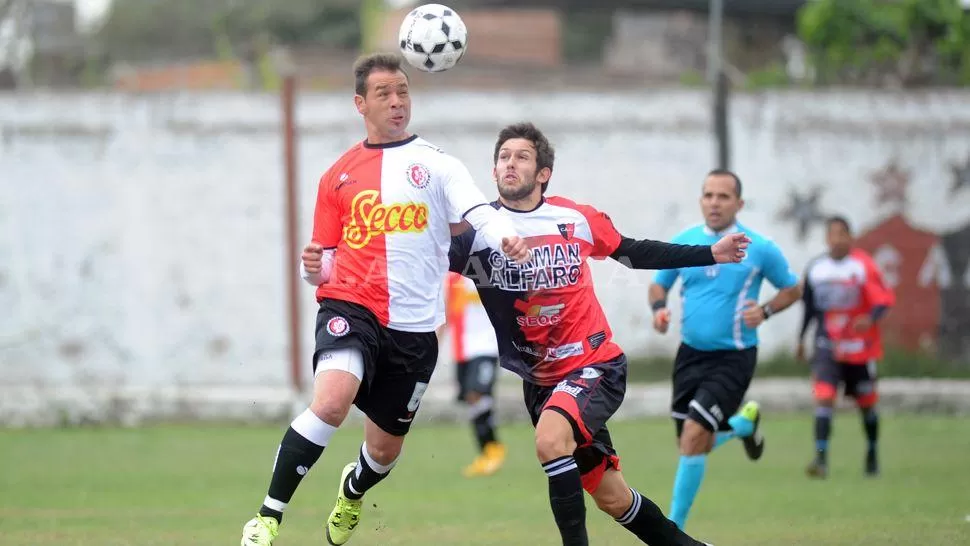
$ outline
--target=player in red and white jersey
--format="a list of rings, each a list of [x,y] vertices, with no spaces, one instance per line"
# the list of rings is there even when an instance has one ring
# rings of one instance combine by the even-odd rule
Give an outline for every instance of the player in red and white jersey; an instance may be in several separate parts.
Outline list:
[[[437,361],[437,329],[443,322],[442,282],[446,273],[452,223],[467,222],[485,234],[487,242],[513,261],[527,261],[530,252],[509,221],[490,208],[462,163],[406,130],[411,116],[408,80],[396,55],[377,54],[364,57],[355,66],[355,105],[363,118],[368,138],[352,147],[324,174],[319,184],[312,239],[302,254],[304,278],[316,287],[320,308],[317,316],[313,398],[309,408],[292,422],[280,443],[268,492],[257,515],[244,526],[241,546],[269,546],[277,536],[283,512],[303,478],[316,461],[354,404],[366,415],[364,439],[357,460],[343,467],[336,504],[325,526],[327,541],[334,546],[347,543],[358,526],[364,493],[388,475],[394,466]]]
[[[458,397],[469,408],[469,417],[479,449],[479,455],[462,472],[467,477],[493,475],[503,464],[506,456],[506,448],[497,438],[494,421],[493,407],[494,403],[493,393],[498,365],[498,350],[495,334],[473,281],[456,273],[449,272],[446,284],[446,305],[447,331],[451,340],[459,390]]]
[[[894,302],[894,295],[872,258],[864,251],[854,247],[849,223],[844,217],[834,216],[826,221],[829,252],[810,262],[805,275],[803,297],[805,310],[797,354],[800,361],[805,359],[805,350],[802,342],[811,322],[817,323],[812,366],[816,404],[815,421],[816,457],[807,469],[808,476],[824,478],[827,474],[827,453],[834,405],[839,385],[843,383],[845,394],[854,398],[861,412],[868,443],[864,472],[872,477],[879,473],[877,450],[879,417],[877,412],[876,363],[883,353],[879,322]]]
[[[713,246],[688,246],[622,237],[606,214],[561,197],[544,197],[554,164],[554,151],[545,136],[529,122],[508,126],[500,132],[494,151],[494,173],[500,197],[493,206],[512,221],[533,250],[533,259],[527,264],[518,264],[489,249],[481,234],[472,229],[452,239],[451,269],[474,280],[498,339],[501,365],[523,377],[525,403],[536,429],[536,452],[549,479],[550,503],[564,545],[588,545],[583,488],[591,494],[597,506],[646,543],[657,546],[702,544],[678,529],[653,502],[631,489],[624,481],[606,423],[622,402],[626,388],[627,362],[621,349],[613,342],[610,327],[596,297],[587,258],[612,258],[635,269],[678,268],[741,261],[749,241],[743,233],[730,234]]]

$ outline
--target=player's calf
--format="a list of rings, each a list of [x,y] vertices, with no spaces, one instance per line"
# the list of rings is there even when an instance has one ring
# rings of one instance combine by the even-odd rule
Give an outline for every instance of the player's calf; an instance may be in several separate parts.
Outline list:
[[[572,425],[563,415],[553,410],[542,411],[536,427],[536,453],[548,478],[550,505],[561,536],[563,546],[588,546],[589,542],[585,522],[586,512],[581,474],[573,454],[577,446],[573,436]]]
[[[613,517],[615,521],[639,538],[644,543],[653,546],[698,546],[702,544],[682,531],[670,520],[666,518],[660,508],[652,501],[627,485],[620,472],[609,468],[605,473],[599,485],[592,494],[598,508]]]

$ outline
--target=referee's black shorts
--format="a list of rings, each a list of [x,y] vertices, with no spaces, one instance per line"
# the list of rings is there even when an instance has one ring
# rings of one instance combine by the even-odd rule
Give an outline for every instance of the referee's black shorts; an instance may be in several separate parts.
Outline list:
[[[673,387],[671,414],[676,423],[678,436],[682,430],[683,421],[688,418],[699,423],[710,431],[728,430],[727,420],[739,409],[753,377],[757,358],[757,346],[741,350],[700,351],[682,343],[676,355],[672,377]]]

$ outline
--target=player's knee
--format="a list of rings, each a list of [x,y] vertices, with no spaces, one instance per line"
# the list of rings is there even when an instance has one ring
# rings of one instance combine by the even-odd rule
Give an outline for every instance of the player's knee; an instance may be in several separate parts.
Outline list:
[[[713,446],[714,435],[702,425],[692,419],[687,419],[684,424],[683,431],[680,437],[680,451],[682,455],[698,455],[710,452]]]
[[[597,508],[615,518],[622,516],[629,508],[632,501],[632,494],[628,487],[619,490],[614,488],[600,486],[593,495]]]
[[[320,401],[314,400],[310,406],[311,411],[324,422],[336,427],[341,425],[346,418],[349,412],[349,406],[343,406],[336,401],[332,400],[324,400]]]
[[[469,405],[473,405],[477,403],[481,400],[483,395],[481,393],[474,391],[469,391],[465,393],[464,402]]]
[[[869,393],[858,395],[856,398],[856,404],[860,409],[865,410],[875,407],[878,401],[878,393],[874,392],[869,392]]]
[[[817,405],[833,407],[837,393],[836,387],[830,383],[822,382],[816,382],[813,387],[813,394]]]
[[[578,445],[572,437],[571,431],[563,431],[558,429],[546,430],[541,430],[537,429],[535,437],[536,453],[540,461],[545,462],[553,460],[562,457],[572,455]]]

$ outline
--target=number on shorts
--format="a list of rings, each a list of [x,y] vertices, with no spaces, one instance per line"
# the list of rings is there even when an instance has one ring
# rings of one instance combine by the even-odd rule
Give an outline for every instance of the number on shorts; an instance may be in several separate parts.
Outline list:
[[[428,383],[418,382],[415,385],[414,390],[407,406],[407,411],[414,412],[418,409],[421,400],[428,386]]]

